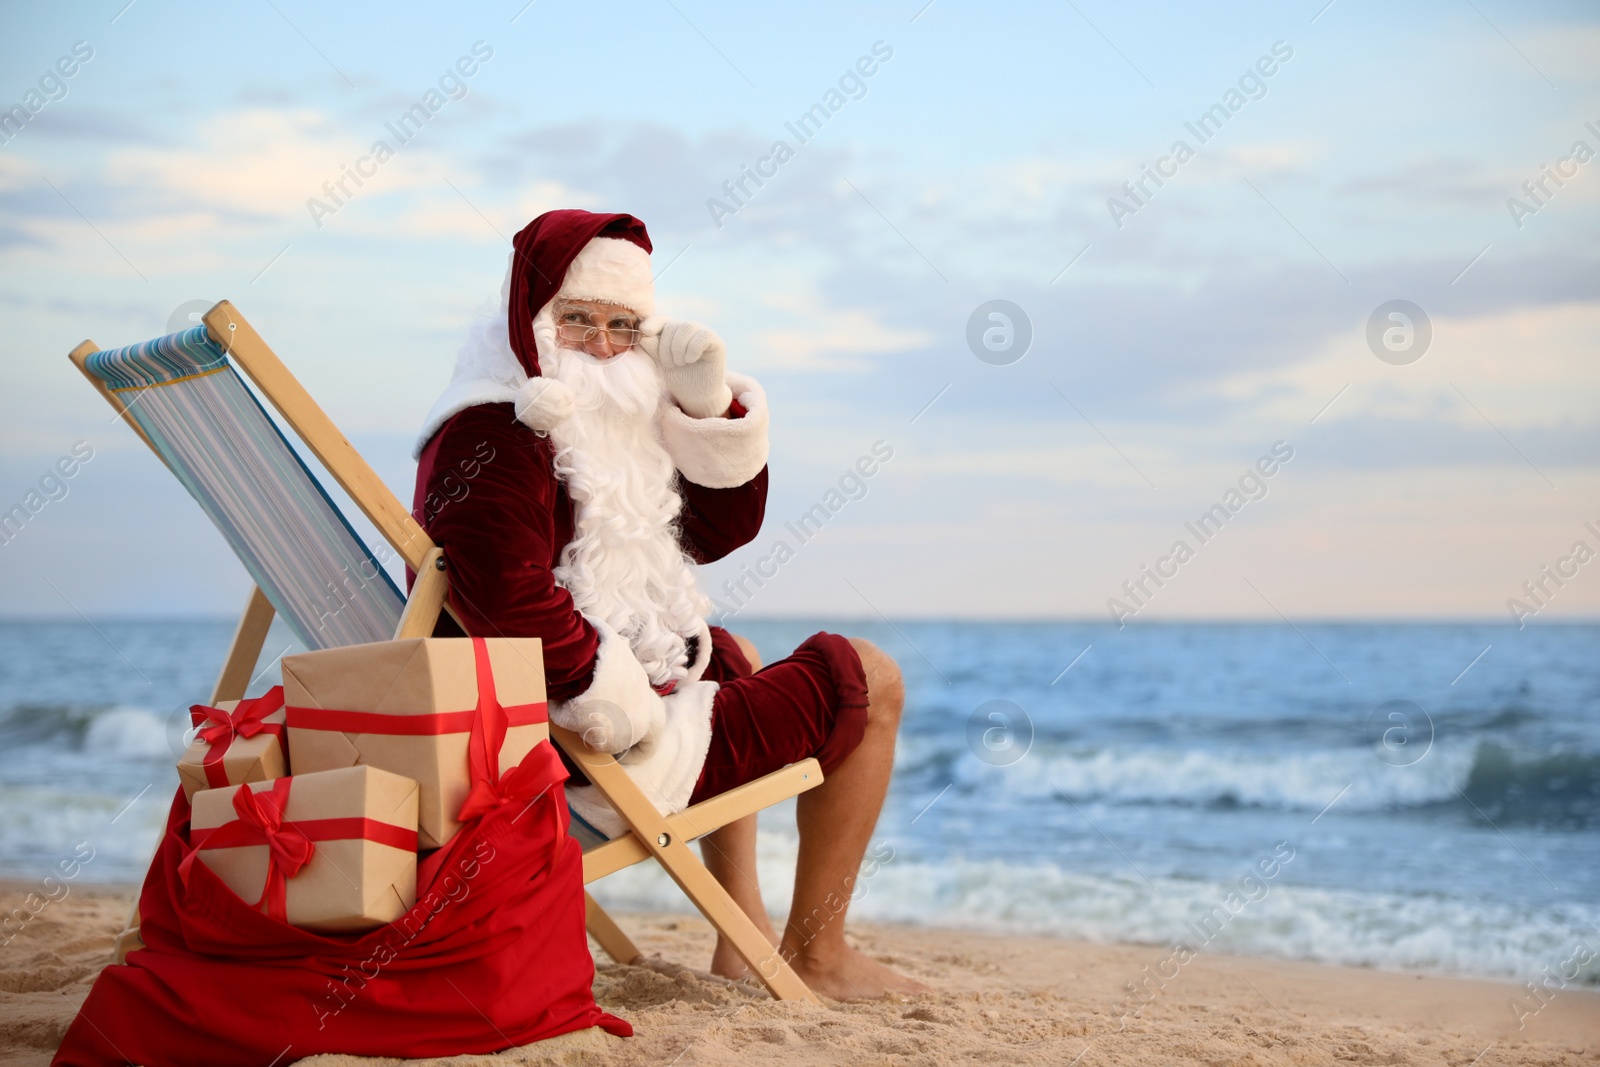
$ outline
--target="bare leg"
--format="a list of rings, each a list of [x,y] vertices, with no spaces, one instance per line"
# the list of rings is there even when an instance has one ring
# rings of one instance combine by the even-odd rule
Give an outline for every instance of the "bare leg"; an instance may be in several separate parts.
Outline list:
[[[740,635],[730,634],[733,640],[743,653],[751,667],[752,673],[760,671],[764,665],[762,658],[753,643]]]
[[[773,945],[778,945],[779,939],[763,904],[757,878],[756,859],[757,816],[753,814],[700,838],[702,854],[706,867]],[[711,964],[712,973],[737,980],[750,972],[734,947],[719,935]],[[732,635],[755,671],[764,665],[753,644],[741,636]]]
[[[863,741],[819,787],[800,795],[796,806],[800,840],[793,899],[781,946],[782,953],[814,992],[837,999],[880,998],[892,992],[910,993],[928,991],[928,986],[895,972],[846,944],[844,936],[845,917],[865,850],[877,821],[888,785],[904,696],[902,676],[894,660],[867,639],[851,638],[865,669],[870,701]]]
[[[779,940],[762,900],[755,863],[757,816],[753,814],[700,838],[702,855],[707,868],[737,904],[775,947]],[[719,935],[711,963],[711,973],[736,980],[751,972],[734,947]]]

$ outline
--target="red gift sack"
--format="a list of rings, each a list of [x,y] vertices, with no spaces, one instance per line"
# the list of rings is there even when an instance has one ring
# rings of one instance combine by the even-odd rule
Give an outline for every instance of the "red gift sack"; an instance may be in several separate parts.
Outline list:
[[[569,834],[561,762],[547,740],[503,777],[489,760],[475,760],[472,822],[418,865],[418,903],[400,920],[361,935],[321,935],[292,927],[250,907],[203,864],[190,864],[186,882],[178,870],[189,853],[189,805],[180,788],[174,799],[164,840],[144,883],[140,899],[142,948],[100,974],[52,1062],[63,1067],[120,1067],[125,1064],[262,1067],[320,1053],[415,1057],[493,1052],[591,1026],[628,1037],[632,1026],[598,1008],[591,995],[594,969],[585,931],[581,846]],[[492,705],[492,685],[479,697]]]

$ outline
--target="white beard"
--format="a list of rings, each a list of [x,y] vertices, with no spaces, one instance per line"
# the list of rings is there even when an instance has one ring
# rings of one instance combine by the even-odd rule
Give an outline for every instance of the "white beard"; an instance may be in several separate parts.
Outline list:
[[[575,531],[553,572],[556,582],[569,591],[578,609],[603,619],[628,642],[654,686],[687,678],[686,637],[699,632],[712,606],[697,587],[692,564],[678,542],[681,497],[674,489],[675,466],[662,443],[656,415],[667,394],[655,361],[635,348],[602,362],[575,350],[539,345],[543,371],[574,390],[574,414],[551,430],[556,476],[566,482],[575,505]]]

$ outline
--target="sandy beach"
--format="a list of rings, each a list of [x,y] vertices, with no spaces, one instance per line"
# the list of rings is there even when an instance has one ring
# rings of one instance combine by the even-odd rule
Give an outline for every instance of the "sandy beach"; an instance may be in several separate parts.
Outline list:
[[[1537,1004],[1514,984],[1212,955],[1188,961],[1138,1015],[1120,1022],[1126,987],[1169,955],[1165,947],[1014,938],[906,927],[863,925],[851,934],[860,948],[934,986],[933,995],[880,1003],[831,1003],[821,1008],[774,1002],[757,988],[708,975],[712,931],[698,916],[624,913],[622,919],[651,960],[646,966],[611,965],[601,953],[595,988],[600,1004],[632,1022],[638,1035],[625,1041],[590,1031],[495,1055],[417,1061],[322,1055],[298,1061],[308,1067],[392,1067],[403,1062],[461,1065],[730,1064],[781,1058],[792,1067],[843,1063],[926,1064],[981,1062],[1024,1064],[1256,1064],[1559,1065],[1600,1063],[1600,992],[1561,989],[1519,1027],[1514,1002],[1530,1013]],[[133,895],[132,887],[76,887],[68,898],[45,907],[0,953],[0,1065],[45,1065],[107,956]],[[8,883],[0,899],[17,901],[27,887]]]

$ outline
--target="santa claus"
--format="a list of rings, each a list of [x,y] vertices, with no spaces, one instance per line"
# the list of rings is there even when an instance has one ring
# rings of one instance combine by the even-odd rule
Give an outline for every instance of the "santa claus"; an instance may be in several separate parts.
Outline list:
[[[561,210],[542,214],[516,236],[498,314],[477,324],[459,354],[453,380],[430,413],[419,440],[415,515],[450,561],[452,607],[471,634],[542,638],[552,721],[578,732],[595,750],[613,753],[663,812],[673,812],[809,756],[819,759],[826,782],[798,798],[799,853],[790,914],[781,938],[765,914],[756,877],[754,815],[701,838],[705,864],[814,991],[841,999],[926,988],[855,951],[843,939],[844,913],[887,789],[903,699],[900,671],[890,657],[868,640],[819,631],[784,658],[763,667],[751,643],[705,621],[711,606],[696,585],[695,565],[716,560],[754,539],[761,526],[768,486],[768,406],[756,380],[727,370],[722,339],[706,327],[656,315],[646,228],[630,215]],[[568,796],[576,830],[606,838],[625,831],[619,817],[569,760]],[[734,978],[746,969],[730,945],[718,942],[711,970]],[[459,633],[447,618],[438,633]]]

